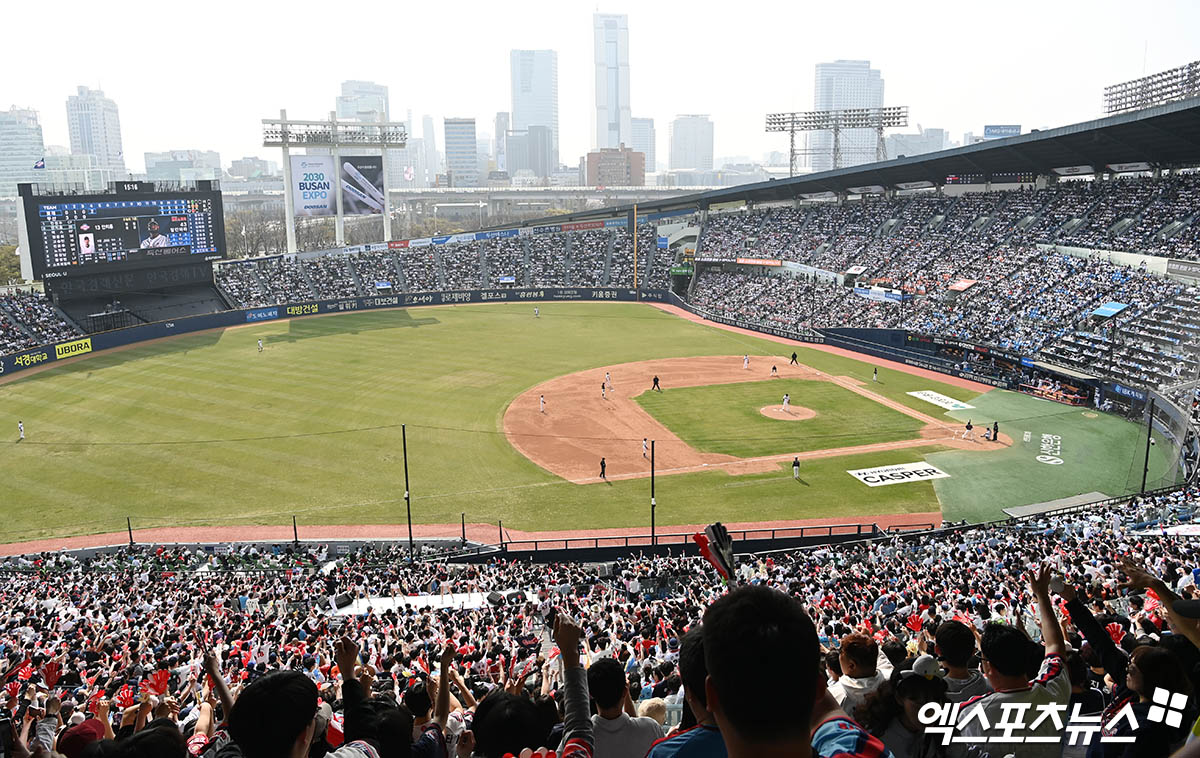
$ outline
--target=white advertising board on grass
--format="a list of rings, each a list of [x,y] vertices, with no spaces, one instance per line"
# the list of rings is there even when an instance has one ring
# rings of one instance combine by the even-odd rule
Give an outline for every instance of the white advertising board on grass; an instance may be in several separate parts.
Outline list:
[[[899,483],[930,480],[950,477],[950,475],[925,462],[921,461],[857,470],[847,470],[848,473],[869,487],[885,486]]]
[[[916,391],[905,393],[907,394],[943,408],[947,410],[963,410],[975,408],[973,406],[937,392],[926,390]]]

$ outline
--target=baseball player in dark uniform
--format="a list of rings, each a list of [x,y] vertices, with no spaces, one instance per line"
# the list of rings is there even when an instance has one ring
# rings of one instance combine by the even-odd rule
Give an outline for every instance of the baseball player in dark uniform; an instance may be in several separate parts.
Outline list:
[[[653,378],[653,383],[652,390],[655,390],[661,392],[661,388],[659,382],[659,378],[656,374]]]
[[[800,463],[797,455],[794,459],[792,463],[792,467],[794,479],[799,480]]]
[[[798,365],[797,354],[796,352],[792,352],[789,365]]]
[[[606,461],[603,456],[600,462],[600,471],[599,478],[606,480]]]

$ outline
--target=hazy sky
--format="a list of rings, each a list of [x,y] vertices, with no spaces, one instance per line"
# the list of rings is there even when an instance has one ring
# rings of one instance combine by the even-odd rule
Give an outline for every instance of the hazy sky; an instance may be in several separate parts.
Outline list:
[[[510,109],[508,51],[516,47],[558,50],[561,159],[570,166],[590,147],[593,112],[592,12],[629,14],[632,115],[656,119],[659,161],[666,161],[668,122],[679,113],[709,113],[714,121],[716,156],[748,155],[757,160],[767,150],[786,150],[787,135],[763,133],[765,112],[812,108],[814,63],[837,59],[869,59],[885,78],[885,104],[910,106],[910,126],[947,128],[955,140],[987,123],[1021,124],[1024,129],[1068,124],[1100,116],[1103,86],[1200,59],[1200,3],[1195,0],[1126,2],[904,2],[747,2],[610,0],[601,5],[567,0],[356,2],[121,2],[104,6],[70,0],[49,5],[30,2],[9,3],[4,12],[6,72],[0,79],[0,108],[16,105],[39,110],[47,145],[67,144],[65,101],[79,83],[101,88],[119,104],[127,165],[141,171],[144,151],[215,148],[225,164],[245,154],[279,160],[279,151],[261,147],[260,121],[285,107],[293,118],[327,117],[343,79],[367,79],[389,86],[392,120],[401,120],[411,108],[418,133],[422,113],[434,115],[442,148],[441,116],[476,116],[479,131],[491,133],[495,112]]]

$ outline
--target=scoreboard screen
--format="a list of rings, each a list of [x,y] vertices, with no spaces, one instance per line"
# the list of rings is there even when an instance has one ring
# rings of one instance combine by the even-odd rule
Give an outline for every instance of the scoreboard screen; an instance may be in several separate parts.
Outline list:
[[[113,273],[123,269],[152,267],[221,259],[225,256],[223,209],[219,190],[167,192],[142,191],[99,195],[60,196],[23,196],[31,266],[36,279],[56,279],[80,274]]]

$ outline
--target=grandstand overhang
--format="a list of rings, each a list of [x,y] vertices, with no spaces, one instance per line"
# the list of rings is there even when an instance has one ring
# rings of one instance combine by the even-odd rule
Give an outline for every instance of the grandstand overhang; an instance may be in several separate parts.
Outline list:
[[[1098,173],[1115,164],[1147,164],[1152,168],[1175,168],[1200,166],[1200,97],[1066,126],[925,154],[795,177],[772,180],[638,204],[639,213],[652,213],[687,208],[704,209],[716,205],[740,202],[764,203],[789,201],[819,192],[850,193],[850,188],[877,185],[890,190],[921,181],[941,186],[949,176],[981,176],[985,182],[996,176],[1020,174],[1042,176],[1056,175],[1055,168],[1087,166]],[[623,204],[552,217],[558,222],[621,215],[633,208]]]

